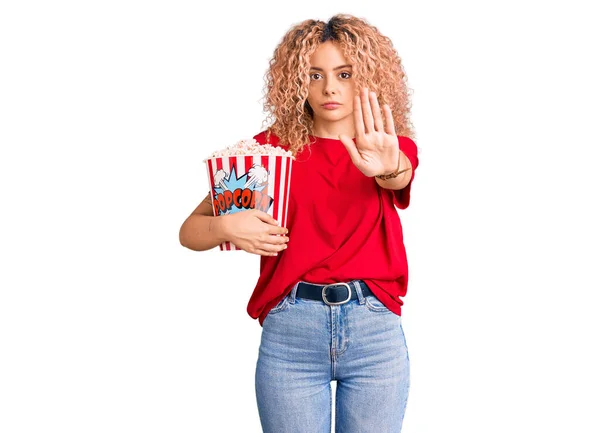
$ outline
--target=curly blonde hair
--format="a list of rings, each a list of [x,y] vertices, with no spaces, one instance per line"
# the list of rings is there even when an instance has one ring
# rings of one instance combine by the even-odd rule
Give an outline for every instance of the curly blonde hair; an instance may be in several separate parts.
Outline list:
[[[310,145],[309,138],[313,125],[313,112],[307,100],[309,92],[310,74],[310,57],[321,43],[331,40],[338,43],[344,55],[353,65],[353,78],[356,84],[356,94],[365,86],[377,94],[380,107],[386,104],[390,105],[397,135],[414,138],[414,131],[409,117],[411,105],[409,96],[412,91],[407,85],[407,79],[400,57],[394,48],[391,39],[381,34],[378,29],[363,20],[347,14],[336,14],[326,23],[322,21],[309,19],[294,26],[286,33],[276,48],[265,75],[264,102],[263,107],[268,116],[263,122],[263,130],[266,122],[271,123],[267,130],[267,142],[271,134],[275,134],[279,139],[280,144],[289,146],[289,150],[295,155],[306,145]]]

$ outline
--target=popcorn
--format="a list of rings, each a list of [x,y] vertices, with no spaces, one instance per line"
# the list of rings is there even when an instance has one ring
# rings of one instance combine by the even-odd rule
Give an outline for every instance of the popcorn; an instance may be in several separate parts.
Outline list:
[[[224,149],[213,152],[209,158],[228,156],[245,155],[256,155],[285,156],[294,158],[291,151],[287,151],[281,147],[272,145],[267,143],[267,144],[262,145],[254,139],[242,139],[235,144],[227,147]]]

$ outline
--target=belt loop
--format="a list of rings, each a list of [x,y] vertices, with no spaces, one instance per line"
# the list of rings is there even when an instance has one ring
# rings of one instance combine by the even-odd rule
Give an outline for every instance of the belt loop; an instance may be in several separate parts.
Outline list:
[[[360,284],[360,280],[353,280],[352,283],[354,284],[356,291],[359,304],[362,305],[365,303],[365,298],[362,292],[362,288]]]
[[[289,302],[292,304],[296,303],[295,302],[297,290],[298,286],[300,282],[297,282],[294,286],[290,293],[289,298]]]

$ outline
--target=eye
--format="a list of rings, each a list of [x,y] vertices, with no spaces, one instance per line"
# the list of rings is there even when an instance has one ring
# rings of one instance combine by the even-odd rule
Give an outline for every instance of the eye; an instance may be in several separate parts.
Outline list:
[[[347,79],[351,78],[351,73],[345,71],[339,74],[343,78],[347,80]],[[319,76],[320,78],[320,74],[318,73],[311,73],[313,74],[309,74],[310,79],[313,80],[318,79],[316,78],[312,78],[315,76]]]

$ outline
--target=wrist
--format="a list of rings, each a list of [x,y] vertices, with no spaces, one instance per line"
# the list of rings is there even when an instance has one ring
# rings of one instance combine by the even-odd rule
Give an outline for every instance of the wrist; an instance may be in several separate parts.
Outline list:
[[[397,168],[393,171],[389,173],[380,174],[375,176],[377,178],[383,180],[393,179],[398,177],[401,174],[411,169],[411,168],[410,164],[407,168],[401,169],[401,164],[403,155],[401,151],[399,151]]]
[[[230,233],[228,224],[229,220],[228,217],[231,215],[220,215],[211,219],[211,223],[209,227],[209,232],[222,243],[230,240]]]

